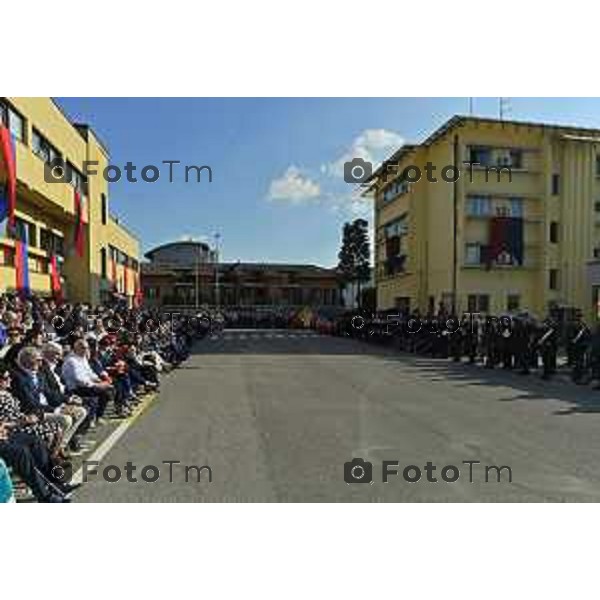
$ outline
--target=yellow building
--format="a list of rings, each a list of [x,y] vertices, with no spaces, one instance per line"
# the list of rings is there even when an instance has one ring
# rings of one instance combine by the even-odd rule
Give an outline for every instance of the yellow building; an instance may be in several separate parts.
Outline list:
[[[108,163],[108,151],[89,126],[72,123],[53,100],[48,98],[1,98],[0,103],[0,121],[12,134],[15,149],[17,188],[16,208],[17,226],[14,236],[7,236],[4,226],[0,234],[0,292],[14,291],[16,287],[15,240],[27,235],[30,288],[34,293],[51,295],[51,256],[56,255],[61,276],[63,295],[70,300],[96,303],[109,297],[113,291],[124,293],[131,299],[136,289],[139,275],[139,240],[119,224],[109,211],[108,182],[100,175]],[[75,190],[79,191],[82,201],[84,240],[83,257],[75,251],[75,234],[78,221],[75,199]],[[48,182],[44,175],[50,162],[58,157],[65,161],[67,181]],[[100,174],[84,178],[84,161],[99,161],[91,167]],[[8,175],[4,163],[0,160],[0,186],[4,186]]]
[[[470,117],[455,116],[421,143],[402,147],[376,171],[367,183],[369,193],[373,193],[375,206],[375,264],[378,308],[382,310],[408,306],[424,312],[437,308],[440,302],[461,312],[472,311],[495,314],[525,309],[541,317],[553,306],[566,309],[581,308],[588,317],[596,314],[597,290],[590,281],[588,263],[600,254],[600,130]],[[422,177],[416,181],[419,168]]]

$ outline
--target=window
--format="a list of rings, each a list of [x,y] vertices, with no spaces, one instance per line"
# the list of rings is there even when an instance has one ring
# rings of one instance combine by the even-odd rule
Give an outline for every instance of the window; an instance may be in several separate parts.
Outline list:
[[[428,301],[428,312],[429,314],[433,314],[435,311],[435,297],[433,296],[429,296]]]
[[[64,241],[62,237],[45,228],[40,228],[40,248],[50,254],[55,254],[59,256],[64,256]]]
[[[480,196],[472,196],[467,198],[467,202],[466,211],[469,216],[487,216],[491,215],[492,211],[492,206],[490,197]]]
[[[559,233],[559,226],[558,222],[552,221],[550,224],[549,236],[551,244],[552,243],[558,243]]]
[[[59,256],[64,257],[65,253],[64,248],[64,238],[60,236],[53,234],[53,242],[54,248],[53,252]]]
[[[470,163],[478,163],[479,165],[486,166],[492,163],[492,155],[490,147],[478,146],[472,146],[469,150]]]
[[[556,269],[550,269],[549,272],[549,289],[552,290],[558,290],[559,286],[558,277],[558,270]]]
[[[33,272],[43,274],[48,274],[49,270],[48,265],[48,260],[43,257],[33,256],[29,256],[28,261],[28,265],[30,272]]]
[[[520,306],[520,295],[516,294],[509,294],[507,297],[507,311],[515,311],[519,310]]]
[[[557,174],[553,174],[552,177],[552,195],[559,195],[560,193],[560,176]]]
[[[410,304],[411,300],[409,296],[398,296],[400,297],[395,297],[394,302],[395,308],[396,308],[403,312],[406,311],[407,313],[410,309]]]
[[[523,154],[522,150],[518,149],[510,149],[510,163],[511,164],[507,165],[517,169],[523,168]]]
[[[101,277],[104,279],[108,278],[107,277],[107,255],[106,248],[101,248],[100,252],[101,268]]]
[[[600,177],[600,155],[596,155],[595,166],[595,171],[596,177]]]
[[[600,212],[600,201],[596,201],[594,204],[594,208],[595,212]]]
[[[2,246],[4,247],[0,247],[0,265],[14,267],[15,263],[15,249],[7,246]]]
[[[467,243],[465,247],[465,263],[468,265],[477,265],[481,264],[481,247],[479,243]]]
[[[7,126],[13,136],[20,141],[24,143],[26,142],[26,132],[25,119],[6,102],[0,102],[0,122],[6,126]]]
[[[71,184],[75,189],[79,191],[81,195],[86,195],[85,186],[85,178],[71,163],[67,162],[67,176]]]
[[[404,214],[403,216],[388,223],[384,227],[384,235],[385,239],[387,239],[398,236],[406,235],[408,233],[408,229],[407,218]]]
[[[473,294],[468,296],[468,312],[472,313],[475,312],[485,313],[489,312],[489,295],[485,294]]]
[[[510,217],[523,218],[523,198],[510,198]]]
[[[23,242],[27,242],[28,246],[36,247],[37,243],[36,226],[32,223],[30,223],[18,217],[16,218],[15,239]]]
[[[101,220],[103,225],[106,225],[108,220],[108,206],[107,199],[105,194],[101,194]]]
[[[23,117],[18,113],[9,107],[8,111],[9,123],[9,128],[11,133],[14,137],[22,142],[25,142],[25,121]]]
[[[389,202],[398,196],[405,193],[409,192],[409,183],[406,181],[401,179],[397,179],[390,184],[383,192],[383,198],[384,202]]]
[[[32,131],[32,151],[39,157],[46,162],[50,162],[56,159],[60,159],[61,155],[52,144],[34,128]]]

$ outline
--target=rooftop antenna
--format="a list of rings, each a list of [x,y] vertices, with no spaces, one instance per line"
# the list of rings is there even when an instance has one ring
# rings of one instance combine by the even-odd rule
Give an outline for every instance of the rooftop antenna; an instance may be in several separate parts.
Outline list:
[[[509,98],[503,97],[501,97],[497,100],[499,100],[499,118],[501,121],[504,120],[505,115],[510,111],[510,107]]]

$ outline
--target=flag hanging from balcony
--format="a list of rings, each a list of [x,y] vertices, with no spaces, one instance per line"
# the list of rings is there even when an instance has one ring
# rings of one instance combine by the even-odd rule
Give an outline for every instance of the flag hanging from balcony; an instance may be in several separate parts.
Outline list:
[[[74,242],[77,255],[81,258],[84,253],[84,237],[85,233],[84,226],[84,218],[81,194],[76,188],[74,191],[74,201],[75,223],[75,231]]]
[[[123,268],[124,275],[123,278],[123,291],[124,295],[128,295],[128,269],[126,265]]]
[[[134,305],[137,309],[137,307],[141,306],[143,299],[143,295],[140,283],[140,279],[139,272],[135,274],[134,301]]]
[[[489,268],[492,262],[500,264],[523,264],[524,256],[523,227],[523,220],[519,217],[495,217],[490,220],[489,244],[486,249],[486,263]]]
[[[50,266],[51,286],[52,292],[54,299],[58,302],[62,302],[62,288],[59,270],[58,268],[57,257],[53,254],[50,259]]]
[[[117,270],[117,264],[115,259],[114,256],[111,259],[111,277],[115,292],[116,291],[118,291]]]
[[[16,151],[15,140],[8,128],[0,124],[0,152],[6,175],[6,186],[5,191],[2,195],[0,206],[1,221],[8,217],[8,224],[9,230],[13,231],[15,226],[16,190],[16,183],[17,179],[16,172]]]
[[[20,295],[27,298],[30,294],[29,272],[28,257],[28,245],[27,228],[22,226],[19,238],[15,240],[15,261],[16,283],[16,288]]]

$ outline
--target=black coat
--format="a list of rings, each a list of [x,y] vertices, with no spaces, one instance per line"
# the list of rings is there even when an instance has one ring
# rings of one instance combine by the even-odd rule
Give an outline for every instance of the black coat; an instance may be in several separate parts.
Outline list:
[[[21,369],[17,368],[11,373],[12,383],[12,393],[19,399],[23,412],[30,413],[40,413],[53,412],[54,409],[64,403],[65,399],[62,393],[58,389],[58,393],[49,386],[48,381],[41,371],[38,372],[37,383],[37,387],[34,383],[30,375]],[[43,404],[39,401],[42,393],[46,399],[47,405]]]

